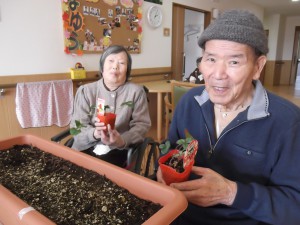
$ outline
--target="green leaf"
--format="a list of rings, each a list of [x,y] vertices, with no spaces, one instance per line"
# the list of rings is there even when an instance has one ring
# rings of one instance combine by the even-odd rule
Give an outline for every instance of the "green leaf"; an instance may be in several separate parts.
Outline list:
[[[96,107],[96,105],[92,105],[90,106],[90,110],[88,114],[90,116],[91,116],[95,113]]]
[[[185,144],[185,140],[183,139],[179,139],[179,141],[178,139],[176,143],[179,145],[181,145]]]
[[[78,128],[82,127],[82,125],[80,121],[76,120],[75,121],[76,128]]]
[[[190,136],[184,139],[181,139],[177,140],[176,144],[178,145],[177,148],[179,150],[182,152],[186,151],[187,148],[189,144],[193,139],[192,136]]]
[[[80,133],[81,131],[81,129],[73,128],[70,129],[70,134],[75,136],[76,135]]]
[[[124,102],[120,105],[122,106],[126,105],[131,108],[135,107],[134,106],[134,102],[132,101],[126,101],[128,102]]]
[[[162,154],[166,154],[170,148],[171,144],[170,146],[170,141],[166,141],[164,144],[160,144],[159,147],[161,150]]]
[[[75,127],[70,129],[70,134],[72,135],[76,135],[80,133],[81,132],[81,128],[85,127],[87,127],[83,125],[80,121],[76,120],[75,121]]]
[[[187,137],[186,139],[186,143],[188,143],[188,144],[194,139],[191,137]]]

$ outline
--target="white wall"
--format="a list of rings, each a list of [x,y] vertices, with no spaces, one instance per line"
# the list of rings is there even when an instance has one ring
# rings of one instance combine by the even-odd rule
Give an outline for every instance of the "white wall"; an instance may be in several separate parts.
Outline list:
[[[286,19],[284,35],[283,49],[282,58],[284,60],[290,60],[292,59],[293,49],[294,40],[295,32],[295,28],[296,26],[300,26],[300,16],[295,16],[291,17],[287,17]],[[300,12],[299,13],[300,15]]]
[[[281,15],[280,19],[279,28],[278,40],[277,47],[277,57],[278,59],[282,59],[283,49],[284,51],[283,47],[284,39],[284,32],[286,24],[286,17]]]
[[[76,62],[80,61],[88,71],[98,70],[98,66],[99,54],[88,54],[81,56],[75,56],[64,54],[62,19],[61,14],[61,0],[24,0],[20,1],[12,0],[0,0],[0,76],[38,74],[69,72],[69,68],[73,67]],[[226,9],[239,8],[247,9],[256,14],[259,18],[263,19],[263,9],[244,0],[177,0],[173,1],[169,0],[165,0],[161,6],[164,14],[164,20],[162,26],[157,29],[151,29],[146,22],[146,11],[153,4],[148,2],[144,2],[142,7],[144,12],[141,54],[133,54],[133,68],[171,67],[171,35],[168,37],[163,36],[163,28],[172,28],[172,6],[173,2],[209,11],[213,8],[217,8],[221,11]]]
[[[279,32],[280,16],[279,14],[275,14],[277,15],[272,15],[265,18],[264,24],[265,28],[269,30],[269,39],[268,43],[269,51],[268,56],[267,54],[269,60],[274,60],[278,59],[277,56],[277,45],[279,36]]]
[[[292,58],[294,39],[295,31],[295,27],[300,25],[300,16],[291,16],[287,17],[277,14],[275,15],[269,15],[264,18],[264,25],[266,29],[269,29],[269,48],[270,50],[268,56],[268,60],[291,60]]]

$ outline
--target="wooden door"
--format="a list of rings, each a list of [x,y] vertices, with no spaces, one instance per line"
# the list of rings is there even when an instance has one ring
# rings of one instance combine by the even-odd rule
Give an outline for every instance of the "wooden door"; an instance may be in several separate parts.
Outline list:
[[[172,34],[172,70],[173,72],[172,79],[178,80],[182,80],[183,67],[184,61],[184,17],[185,9],[187,9],[204,13],[204,27],[208,26],[211,20],[211,12],[200,9],[194,8],[187,6],[174,3],[173,3]]]
[[[296,80],[297,69],[298,63],[298,58],[300,58],[299,55],[300,47],[299,42],[300,44],[300,26],[296,26],[295,31],[294,39],[293,52],[291,66],[291,71],[289,83],[290,85],[294,85]]]
[[[181,80],[183,68],[183,64],[184,44],[183,46],[184,38],[184,8],[176,5],[174,6],[173,7],[173,15],[172,36],[172,64],[173,76],[172,78],[176,80]]]

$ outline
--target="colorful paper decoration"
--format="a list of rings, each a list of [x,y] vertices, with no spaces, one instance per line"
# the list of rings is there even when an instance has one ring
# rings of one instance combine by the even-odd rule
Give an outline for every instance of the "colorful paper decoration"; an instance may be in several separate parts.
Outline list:
[[[97,0],[62,0],[62,15],[65,43],[65,51],[67,54],[80,55],[88,53],[99,53],[109,46],[114,44],[123,45],[131,53],[140,53],[142,26],[141,27],[142,14],[142,10],[141,8],[143,0],[105,0],[101,1]]]

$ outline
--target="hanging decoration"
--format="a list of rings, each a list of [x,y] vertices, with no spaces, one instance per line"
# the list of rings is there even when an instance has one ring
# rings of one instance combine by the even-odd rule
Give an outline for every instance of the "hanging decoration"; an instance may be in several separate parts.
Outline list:
[[[142,11],[141,7],[144,0],[62,0],[62,14],[64,34],[64,51],[68,54],[82,55],[89,53],[96,53],[103,52],[108,46],[117,44],[123,46],[131,53],[141,53],[142,21]]]

